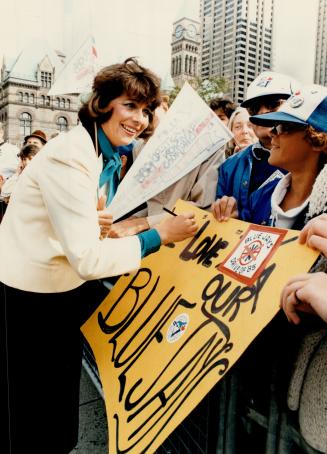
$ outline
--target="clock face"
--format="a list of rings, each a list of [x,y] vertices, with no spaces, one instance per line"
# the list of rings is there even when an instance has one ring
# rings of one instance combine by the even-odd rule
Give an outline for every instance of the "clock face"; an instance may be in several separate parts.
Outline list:
[[[194,38],[196,36],[197,32],[196,28],[194,24],[189,24],[187,28],[187,29],[186,33],[189,38]]]
[[[177,39],[181,38],[183,33],[184,29],[182,26],[182,25],[179,24],[179,26],[178,24],[175,30],[175,36]]]

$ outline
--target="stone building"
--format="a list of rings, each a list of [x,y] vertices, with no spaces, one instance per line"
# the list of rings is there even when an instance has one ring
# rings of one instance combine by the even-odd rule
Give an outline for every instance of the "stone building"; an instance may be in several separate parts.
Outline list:
[[[5,124],[5,139],[14,144],[21,146],[25,136],[37,129],[43,130],[49,139],[56,132],[68,130],[77,124],[77,114],[79,106],[79,95],[48,96],[48,92],[55,79],[63,68],[65,58],[63,54],[48,48],[41,44],[37,44],[21,52],[16,59],[12,60],[8,57],[4,57],[1,69],[0,90],[0,120]]]

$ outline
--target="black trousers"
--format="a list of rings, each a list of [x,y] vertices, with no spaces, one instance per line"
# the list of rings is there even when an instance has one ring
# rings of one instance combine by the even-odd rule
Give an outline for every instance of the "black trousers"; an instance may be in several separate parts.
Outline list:
[[[21,291],[1,284],[1,300],[3,329],[1,369],[5,371],[4,393],[5,397],[4,403],[5,417],[1,420],[7,423],[8,443],[8,453],[13,454],[29,453],[38,454],[68,454],[74,447],[78,440],[79,388],[82,353],[82,335],[79,328],[103,300],[108,291],[99,281],[93,281],[84,284],[77,289],[62,293],[44,294]]]

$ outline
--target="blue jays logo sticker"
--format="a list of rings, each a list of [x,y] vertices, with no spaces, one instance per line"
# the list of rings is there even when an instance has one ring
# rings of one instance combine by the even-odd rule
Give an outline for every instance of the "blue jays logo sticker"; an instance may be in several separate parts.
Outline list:
[[[184,313],[182,313],[175,318],[168,328],[166,338],[169,343],[173,343],[177,341],[186,331],[189,322],[189,318],[188,314]]]

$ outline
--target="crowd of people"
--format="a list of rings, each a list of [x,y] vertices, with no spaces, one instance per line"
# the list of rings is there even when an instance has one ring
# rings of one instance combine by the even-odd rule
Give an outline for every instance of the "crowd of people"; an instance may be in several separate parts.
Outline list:
[[[209,106],[233,134],[233,140],[171,186],[116,223],[107,209],[122,179],[169,108],[169,99],[160,92],[160,78],[132,58],[124,62],[103,68],[94,79],[92,91],[80,108],[78,126],[49,140],[42,130],[36,130],[25,138],[21,150],[3,140],[3,124],[0,128],[0,199],[6,209],[0,227],[0,248],[6,260],[0,261],[0,278],[4,303],[2,317],[5,349],[2,362],[7,377],[5,391],[7,401],[5,420],[8,424],[8,441],[12,454],[23,452],[68,454],[77,443],[79,387],[83,340],[79,328],[108,293],[101,281],[139,268],[142,257],[155,252],[164,244],[183,240],[194,235],[199,230],[192,211],[175,216],[168,216],[162,208],[172,209],[177,199],[187,200],[196,206],[211,211],[218,222],[225,222],[232,217],[259,224],[300,230],[299,241],[321,251],[321,257],[310,273],[294,276],[283,288],[280,304],[287,317],[273,321],[281,337],[287,323],[306,325],[306,317],[317,320],[320,334],[327,323],[327,166],[327,88],[318,85],[304,86],[289,76],[269,71],[260,74],[248,87],[246,97],[240,106],[225,96],[212,99]],[[319,440],[303,427],[304,416],[299,426],[307,442],[323,453],[327,443],[327,433],[319,434]],[[261,344],[269,341],[263,333],[256,341]],[[47,339],[47,355],[43,351],[42,339]],[[306,366],[319,368],[319,362],[313,363],[311,359]],[[81,304],[82,296],[88,300],[90,304]],[[306,402],[312,397],[307,389]],[[22,354],[22,349],[31,354]]]

